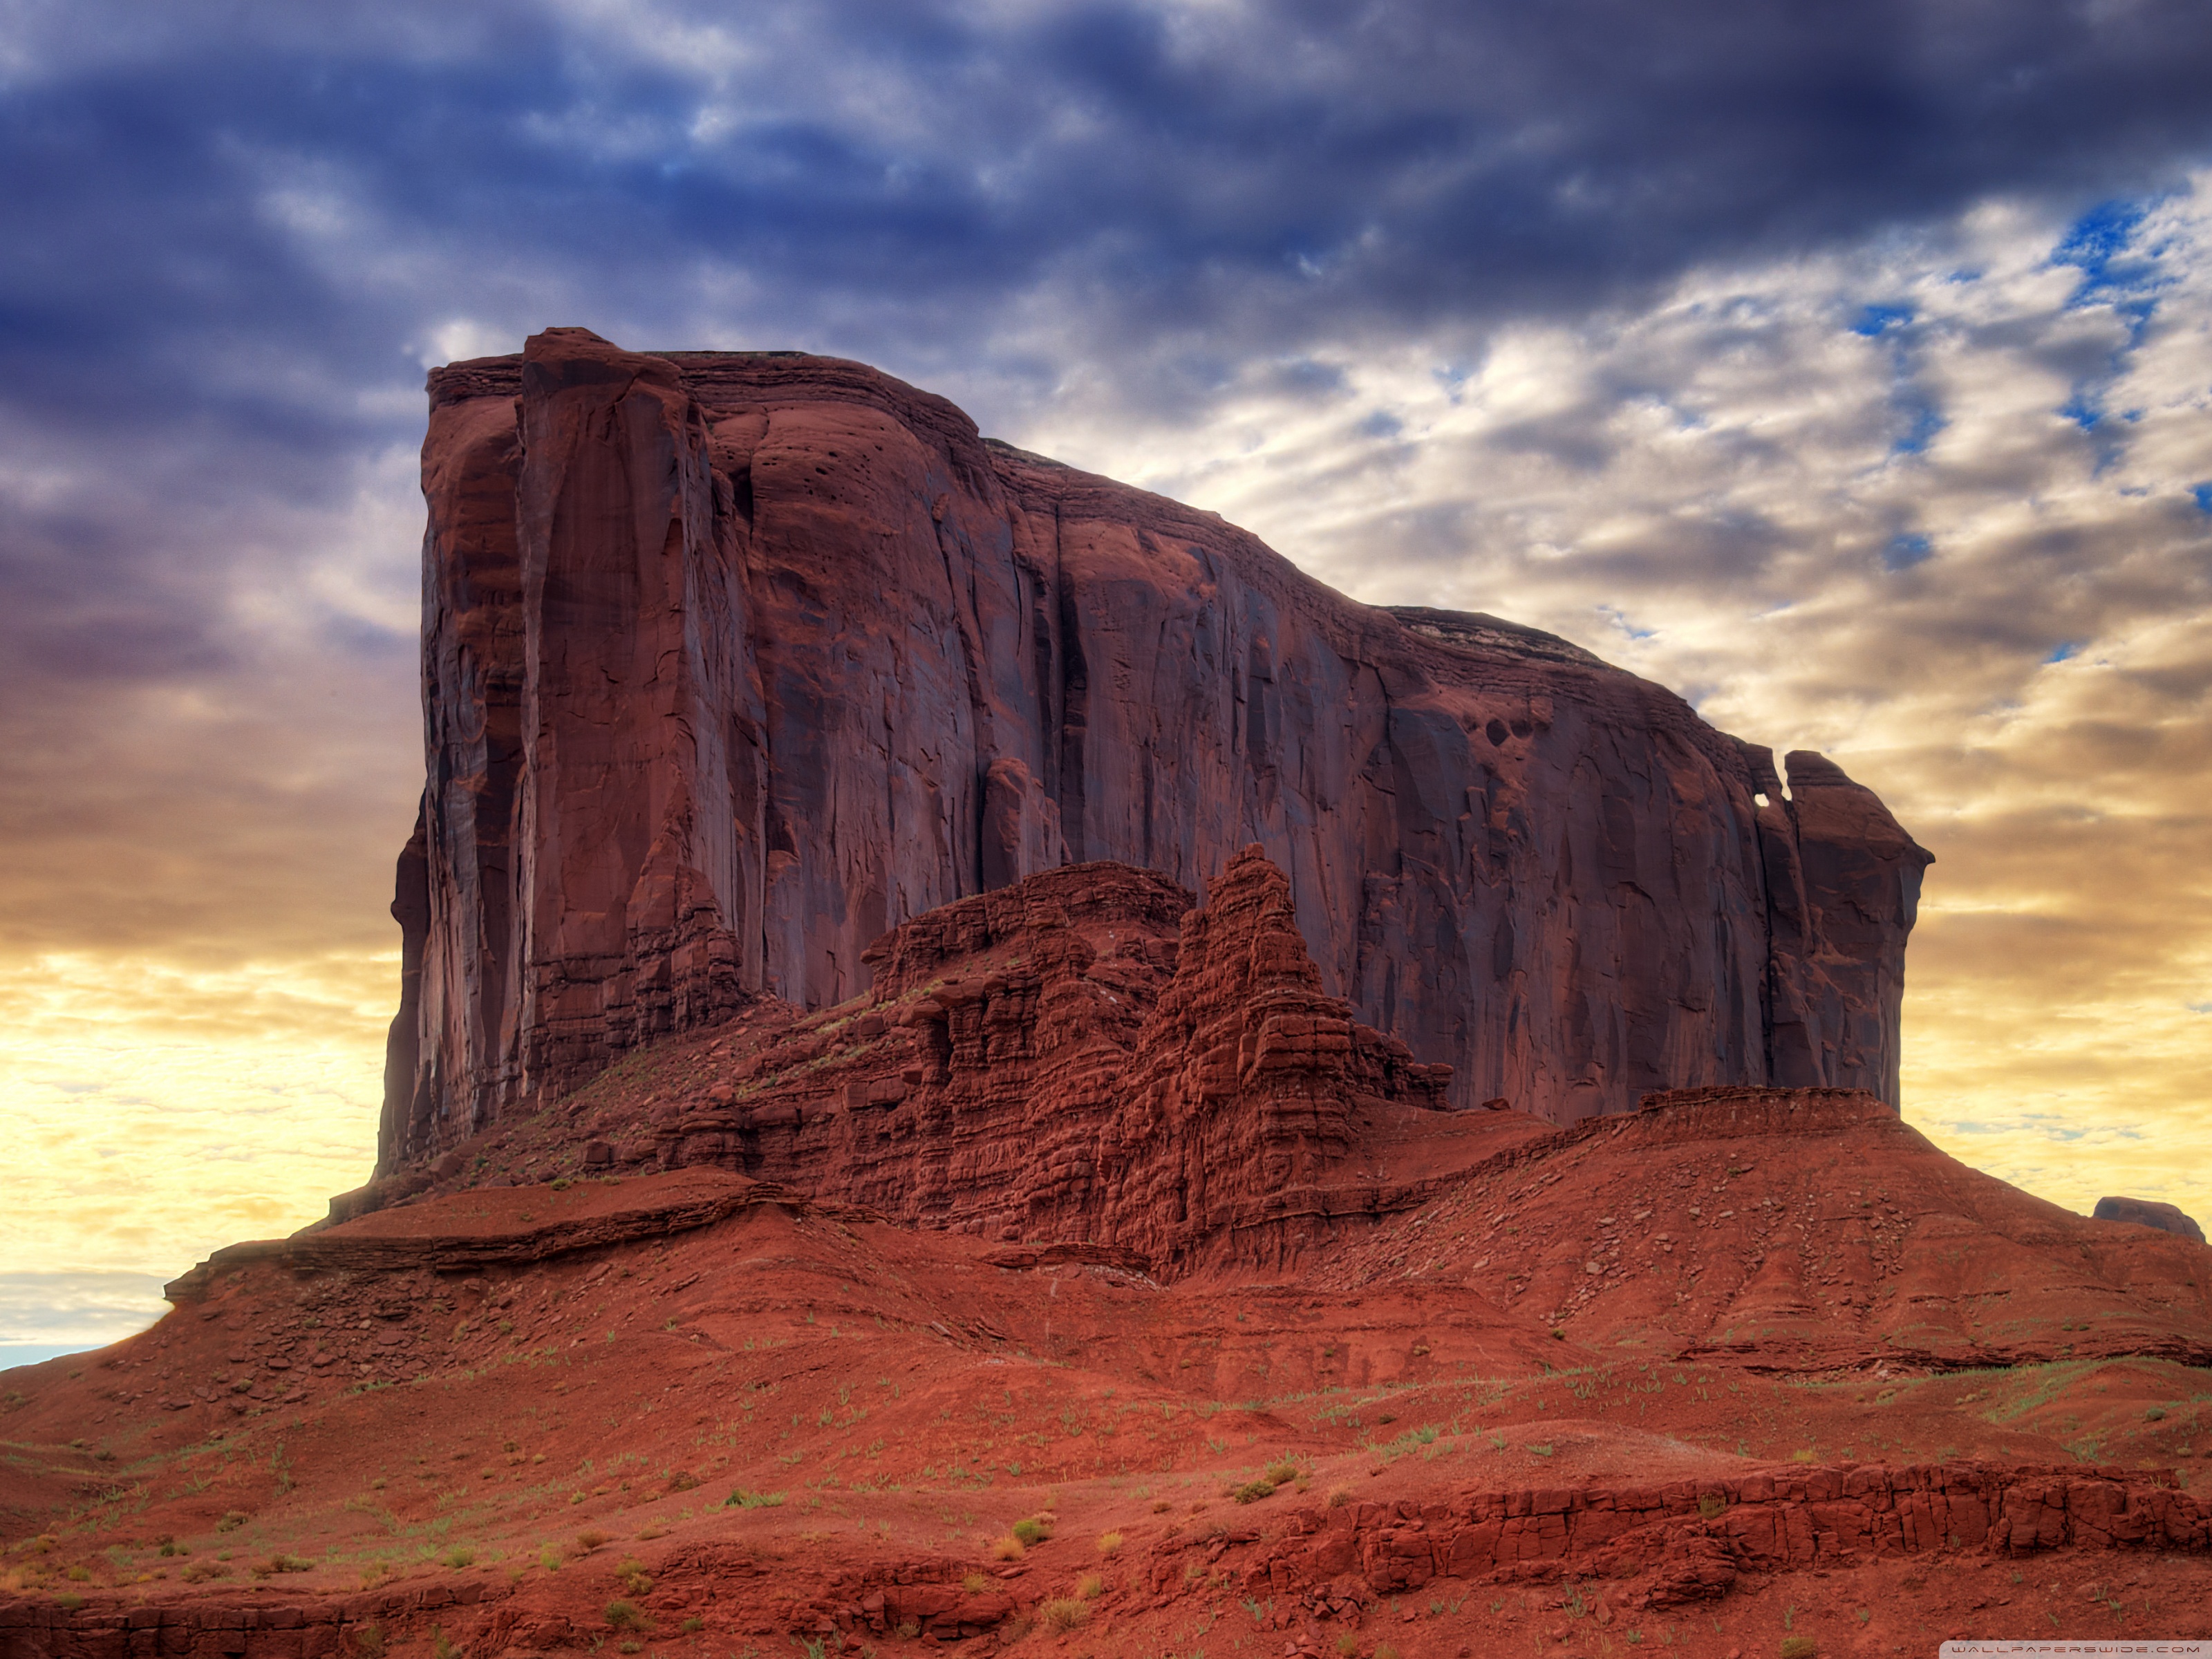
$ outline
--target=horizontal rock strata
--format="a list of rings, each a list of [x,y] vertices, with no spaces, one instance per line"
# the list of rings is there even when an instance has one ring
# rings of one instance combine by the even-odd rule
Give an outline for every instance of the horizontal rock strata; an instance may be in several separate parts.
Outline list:
[[[1595,1486],[1463,1492],[1437,1502],[1362,1502],[1171,1531],[1153,1544],[1141,1567],[1153,1607],[1218,1595],[1220,1579],[1265,1603],[1277,1628],[1292,1628],[1299,1609],[1322,1619],[1351,1621],[1382,1600],[1455,1580],[1493,1585],[1555,1583],[1568,1575],[1607,1587],[1621,1609],[1664,1610],[1726,1597],[1747,1575],[1856,1568],[1884,1558],[2024,1558],[2054,1550],[2203,1554],[2212,1551],[2212,1511],[2177,1487],[2171,1472],[1966,1464],[1794,1468],[1637,1487]],[[360,1651],[362,1637],[459,1633],[485,1650],[571,1650],[592,1641],[591,1627],[526,1604],[501,1585],[467,1582],[284,1604],[238,1601],[220,1591],[183,1603],[85,1606],[0,1601],[0,1655],[8,1659],[125,1659],[150,1652],[182,1659],[333,1659]],[[960,1560],[887,1565],[845,1577],[829,1598],[793,1601],[744,1552],[696,1547],[672,1553],[659,1568],[670,1579],[716,1583],[722,1599],[753,1607],[761,1630],[971,1638],[1037,1609],[1043,1589],[1016,1582],[966,1587]],[[681,1592],[664,1597],[672,1611],[701,1604]]]
[[[1440,1578],[1550,1581],[1569,1572],[1600,1578],[1644,1578],[1630,1604],[1661,1607],[1723,1595],[1741,1572],[1861,1566],[1872,1558],[1972,1552],[2017,1556],[2068,1546],[2202,1553],[2212,1550],[2212,1511],[2179,1488],[2171,1472],[1954,1463],[1940,1466],[1860,1465],[1764,1473],[1635,1488],[1579,1486],[1464,1493],[1445,1502],[1348,1504],[1298,1510],[1285,1536],[1222,1529],[1164,1539],[1154,1548],[1150,1576],[1156,1594],[1169,1597],[1185,1591],[1185,1559],[1194,1551],[1227,1569],[1247,1592],[1296,1597],[1322,1607],[1346,1595],[1410,1592]]]

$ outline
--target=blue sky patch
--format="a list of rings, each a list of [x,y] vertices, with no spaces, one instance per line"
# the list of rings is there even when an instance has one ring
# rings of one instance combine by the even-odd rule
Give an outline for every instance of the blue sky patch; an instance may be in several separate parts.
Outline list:
[[[1893,571],[1906,569],[1922,563],[1932,556],[1932,544],[1929,537],[1919,533],[1904,533],[1893,538],[1881,556],[1886,568]]]
[[[2118,290],[2137,288],[2143,283],[2141,274],[2124,267],[2115,271],[2114,262],[2130,251],[2134,234],[2147,216],[2148,204],[2115,199],[2100,204],[2075,222],[2052,253],[2053,263],[2074,265],[2082,271],[2082,282],[2071,303],[2077,306]]]
[[[2103,413],[2090,393],[2078,388],[2067,403],[2060,407],[2056,412],[2086,432],[2094,431],[2103,418]]]
[[[1892,454],[1917,455],[1924,453],[1934,438],[1948,423],[1932,405],[1914,397],[1900,397],[1898,401],[1900,411],[1909,418],[1909,425],[1892,445]]]
[[[1863,307],[1857,319],[1850,325],[1850,331],[1868,338],[1876,337],[1893,329],[1905,327],[1914,319],[1915,313],[1909,307],[1874,304]]]

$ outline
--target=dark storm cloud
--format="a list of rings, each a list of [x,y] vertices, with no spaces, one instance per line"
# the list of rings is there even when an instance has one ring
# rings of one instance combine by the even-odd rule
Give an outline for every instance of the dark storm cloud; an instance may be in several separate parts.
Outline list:
[[[337,584],[307,578],[359,508],[372,456],[402,454],[420,430],[422,362],[578,320],[635,344],[796,344],[866,356],[961,396],[988,425],[1015,423],[1074,375],[1103,407],[1194,419],[1260,389],[1322,409],[1350,398],[1346,353],[1437,329],[1478,362],[1490,327],[1547,319],[1571,330],[1717,261],[1788,258],[1955,216],[1994,195],[2046,198],[2086,216],[2057,256],[2076,269],[2082,306],[2143,303],[2136,206],[2208,149],[2212,34],[2186,4],[1306,6],[1303,5],[395,5],[326,17],[299,6],[16,7],[0,28],[0,697],[58,754],[97,750],[106,702],[69,688],[168,686],[225,755],[270,686],[341,657],[404,699],[407,532]],[[1489,453],[1605,475],[1649,435],[1613,413],[1678,377],[1670,359],[1641,388],[1633,362],[1494,428]],[[1747,502],[1717,501],[1655,529],[1668,581],[1757,577],[1784,540]],[[1895,354],[1892,442],[1917,456],[1943,431],[1944,405],[1917,377],[1926,319],[1881,292],[1838,318]],[[2113,425],[2110,331],[2039,337],[2083,426]],[[1371,453],[1313,471],[1306,485],[1402,465],[1418,436],[1390,407],[1353,413]],[[1773,357],[1763,316],[1712,318],[1701,349],[1733,361]],[[1723,439],[1744,473],[1783,460],[1774,439],[1749,426]],[[1869,557],[1914,568],[1920,528],[1898,513]],[[1584,567],[1632,586],[1638,555],[1615,534]],[[1406,556],[1449,540],[1449,510],[1408,520]],[[378,502],[404,503],[404,464],[381,472]]]
[[[1266,333],[1288,348],[1321,320],[1571,312],[1720,256],[1796,246],[1947,213],[1990,191],[2142,192],[2212,136],[2212,36],[2192,6],[1631,4],[1171,9],[1100,5],[991,12],[912,3],[536,12],[507,6],[448,36],[432,11],[327,33],[261,12],[173,8],[165,36],[125,53],[135,15],[86,7],[23,47],[0,131],[10,179],[4,315],[18,387],[87,413],[111,392],[88,362],[124,368],[132,384],[304,446],[343,441],[349,421],[302,392],[204,386],[207,362],[247,338],[296,354],[306,377],[329,385],[396,375],[395,342],[438,306],[499,311],[556,299],[643,319],[678,313],[671,276],[702,264],[742,272],[796,330],[863,296],[883,321],[964,309],[971,340],[990,330],[994,307],[1057,277],[1128,325]],[[319,264],[270,211],[270,195],[308,179],[417,257],[414,279]]]

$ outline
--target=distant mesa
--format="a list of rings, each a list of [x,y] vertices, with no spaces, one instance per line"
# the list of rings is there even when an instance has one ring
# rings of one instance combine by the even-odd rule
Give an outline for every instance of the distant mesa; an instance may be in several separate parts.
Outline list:
[[[986,441],[953,405],[858,363],[793,353],[628,353],[580,329],[549,329],[514,356],[434,370],[423,460],[427,784],[393,904],[404,937],[404,1002],[392,1034],[378,1170],[395,1176],[569,1091],[654,1039],[713,1028],[768,1001],[816,1012],[870,992],[879,938],[923,915],[1067,866],[1132,866],[1196,895],[1248,844],[1285,874],[1287,919],[1314,961],[1315,993],[1449,1076],[1443,1103],[1460,1109],[1500,1098],[1553,1123],[1627,1110],[1653,1090],[1710,1085],[1853,1087],[1896,1104],[1903,956],[1928,858],[1873,795],[1817,754],[1789,755],[1787,792],[1769,751],[1714,730],[1677,696],[1541,632],[1484,615],[1355,604],[1216,516]]]
[[[2094,1219],[2126,1222],[2154,1228],[2202,1243],[2207,1241],[2199,1223],[2171,1203],[2110,1195],[2099,1200],[2094,1212]]]

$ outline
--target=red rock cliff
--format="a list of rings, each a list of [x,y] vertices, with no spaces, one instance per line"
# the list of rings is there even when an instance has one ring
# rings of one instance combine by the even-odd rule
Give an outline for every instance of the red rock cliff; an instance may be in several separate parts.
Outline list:
[[[520,1100],[577,1082],[640,1040],[720,1018],[759,992],[817,1007],[867,988],[869,945],[905,919],[1072,860],[1117,859],[1198,889],[1237,848],[1255,842],[1290,875],[1290,917],[1316,958],[1317,987],[1453,1074],[1455,1103],[1498,1097],[1563,1121],[1627,1108],[1657,1087],[1765,1082],[1867,1087],[1895,1103],[1903,953],[1926,857],[1874,797],[1817,755],[1790,755],[1788,799],[1766,752],[1711,729],[1680,699],[1553,637],[1483,616],[1362,606],[1325,587],[1221,519],[985,441],[952,405],[855,363],[793,354],[626,353],[580,330],[549,330],[514,356],[434,370],[424,459],[426,792],[398,893],[410,975],[393,1040],[380,1161],[386,1169],[456,1143]]]

